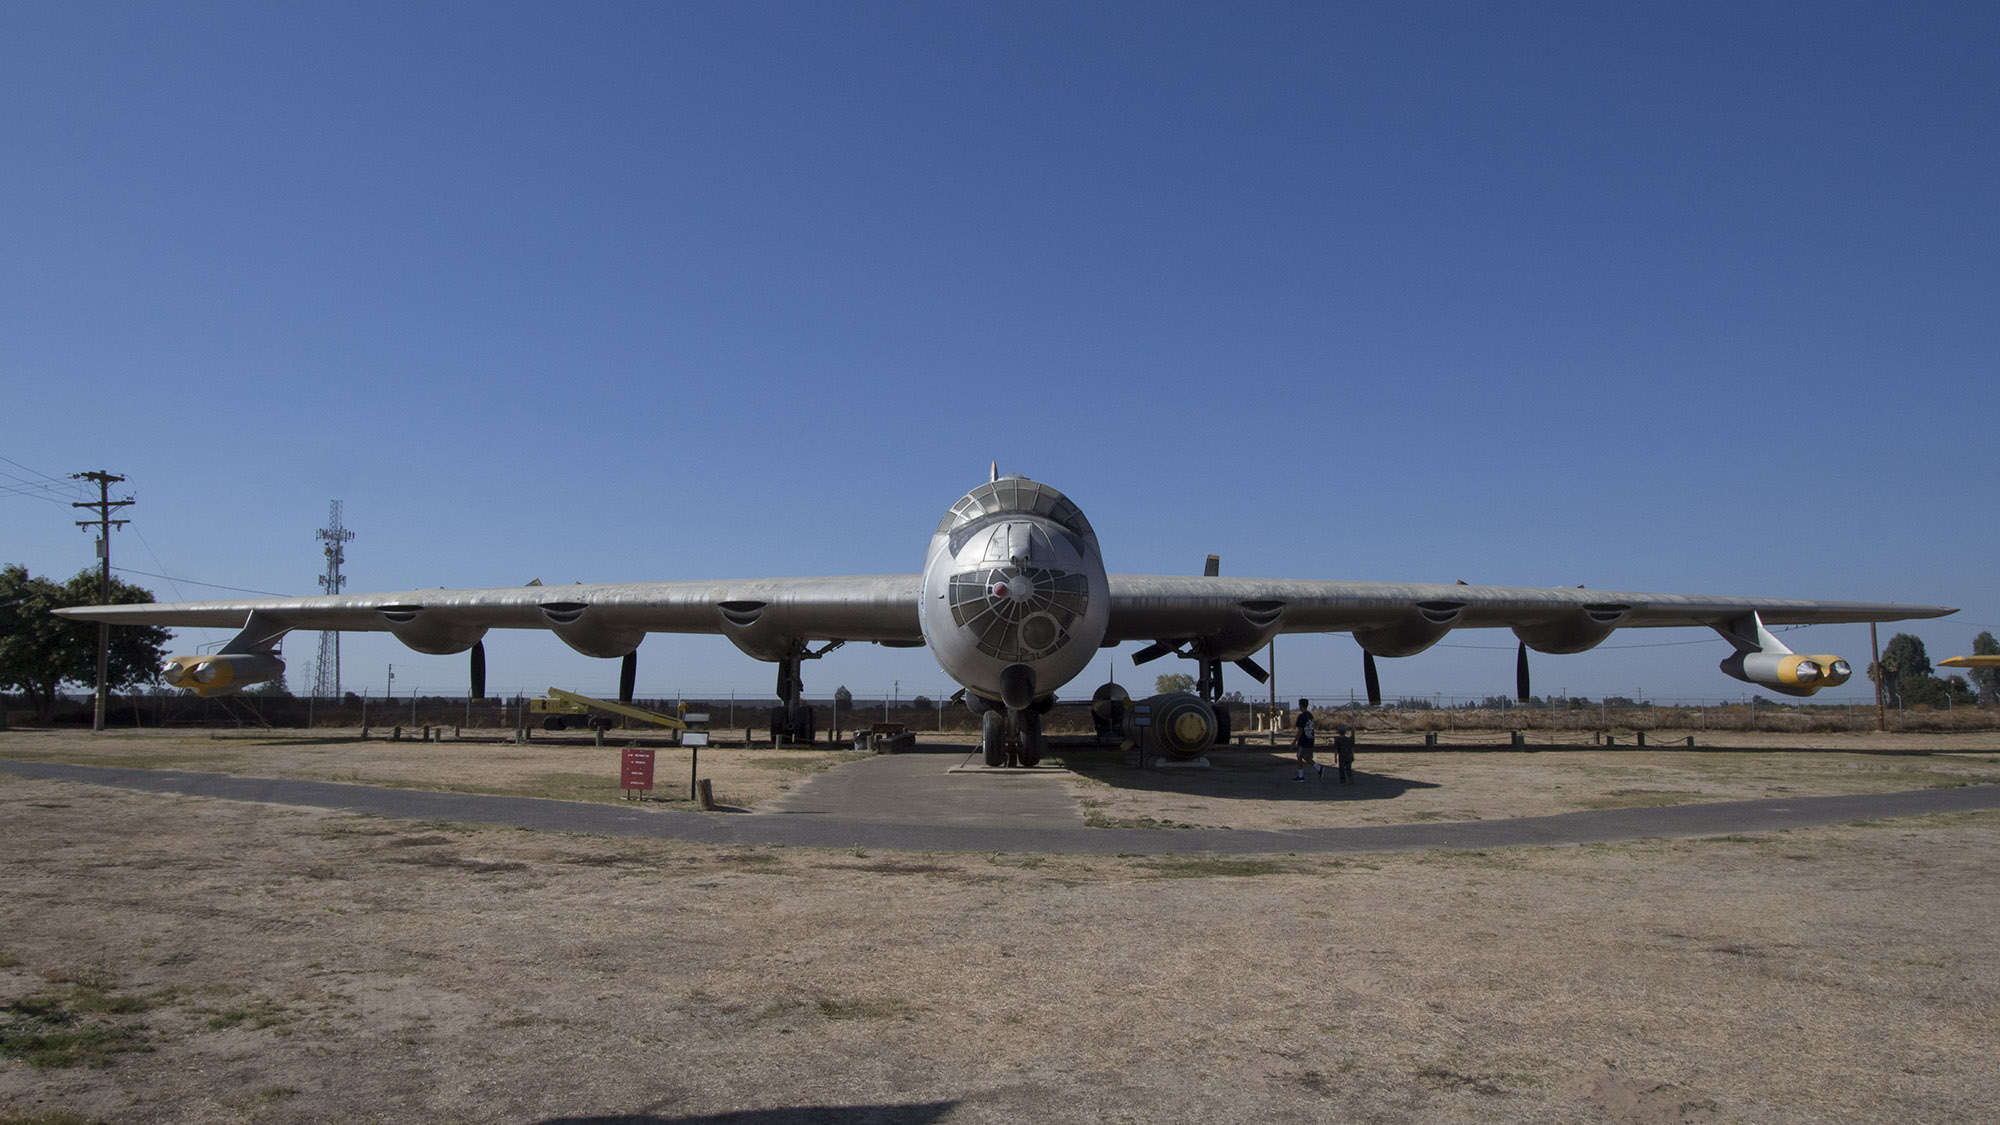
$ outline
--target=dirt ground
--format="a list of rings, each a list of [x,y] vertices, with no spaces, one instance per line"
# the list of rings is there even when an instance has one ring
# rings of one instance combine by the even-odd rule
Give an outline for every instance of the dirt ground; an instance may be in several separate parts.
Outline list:
[[[0,1121],[956,1121],[1990,1121],[2000,1116],[2000,814],[1964,814],[1692,841],[1323,858],[902,853],[706,846],[408,822],[0,776]],[[1362,753],[1363,785],[1295,784],[1283,752],[1230,750],[1209,771],[1142,773],[1076,752],[1077,792],[1095,821],[1291,826],[1494,816],[1777,794],[1875,791],[2000,780],[1993,736],[1923,745],[1855,736],[1840,750]],[[615,799],[616,749],[372,743],[17,731],[0,734],[0,755]],[[703,753],[718,795],[752,807],[841,757],[768,751]]]
[[[1457,735],[1457,746],[1481,743],[1488,748],[1425,750],[1415,738],[1393,746],[1363,742],[1356,766],[1360,785],[1336,786],[1330,751],[1318,757],[1328,771],[1299,786],[1291,748],[1254,740],[1208,754],[1208,768],[1134,770],[1124,752],[1074,746],[1058,749],[1050,763],[1072,769],[1077,795],[1091,823],[1108,827],[1309,828],[1541,815],[1586,809],[1770,797],[1877,792],[2000,780],[2000,734],[1766,735],[1697,736],[1698,750],[1656,748],[1686,732],[1657,732],[1648,749],[1574,747],[1511,753],[1504,734]],[[690,755],[722,806],[757,810],[819,771],[865,756],[848,749],[677,749],[661,739],[542,737],[520,746],[493,735],[435,742],[359,740],[357,730],[271,733],[41,730],[0,731],[0,757],[595,801],[620,801],[619,759],[626,741],[656,748],[654,800],[685,803],[689,795]],[[921,745],[939,754],[974,754],[974,736],[927,735]],[[1830,752],[1801,755],[1798,746]]]

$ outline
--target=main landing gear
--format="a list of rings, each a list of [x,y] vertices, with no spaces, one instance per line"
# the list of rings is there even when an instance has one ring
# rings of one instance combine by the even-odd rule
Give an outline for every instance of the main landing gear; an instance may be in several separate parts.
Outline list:
[[[818,731],[814,709],[804,704],[800,667],[803,660],[818,659],[846,642],[835,640],[816,651],[807,649],[803,642],[793,642],[783,658],[778,661],[777,693],[781,703],[770,711],[770,731],[774,746],[780,745],[783,739],[811,745]]]

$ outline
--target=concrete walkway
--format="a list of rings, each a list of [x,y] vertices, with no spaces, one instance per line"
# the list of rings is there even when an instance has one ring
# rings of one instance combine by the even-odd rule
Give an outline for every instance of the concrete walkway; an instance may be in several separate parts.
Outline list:
[[[402,819],[478,823],[591,835],[651,837],[723,844],[1062,854],[1283,853],[1348,853],[1391,850],[1464,849],[1609,842],[1655,837],[1701,837],[1765,832],[1871,819],[2000,808],[2000,786],[1981,785],[1869,795],[1777,799],[1593,811],[1504,820],[1274,831],[1087,829],[1059,776],[977,777],[946,772],[958,759],[950,754],[913,754],[863,760],[845,781],[834,770],[789,796],[784,808],[754,814],[702,813],[631,806],[436,792],[174,770],[144,770],[0,760],[0,772],[163,793],[332,809]]]
[[[957,748],[941,752],[925,751],[865,758],[813,775],[772,804],[766,815],[820,816],[839,821],[874,824],[942,825],[1032,833],[1054,829],[1084,829],[1085,821],[1064,769],[995,771],[990,773],[951,772],[980,762],[978,749]]]

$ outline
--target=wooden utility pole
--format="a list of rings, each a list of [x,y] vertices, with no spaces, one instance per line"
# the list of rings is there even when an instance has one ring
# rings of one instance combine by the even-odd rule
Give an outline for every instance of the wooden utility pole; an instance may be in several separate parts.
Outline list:
[[[110,528],[126,525],[130,520],[110,519],[110,511],[131,505],[134,501],[130,498],[113,501],[108,498],[109,484],[123,482],[126,478],[103,471],[84,473],[72,474],[72,479],[92,480],[100,485],[100,500],[95,502],[76,502],[71,505],[77,508],[96,508],[99,514],[96,520],[76,521],[78,527],[98,527],[97,553],[100,559],[100,605],[109,605],[111,593]],[[101,620],[98,625],[96,656],[96,682],[93,715],[93,731],[105,730],[107,705],[107,676],[109,625]]]
[[[1269,704],[1267,714],[1267,727],[1270,745],[1276,746],[1277,740],[1277,698],[1275,648],[1275,633],[1267,643],[1267,652],[1269,696]]]
[[[1878,717],[1878,731],[1886,732],[1886,719],[1884,707],[1883,672],[1881,665],[1876,623],[1870,622],[1871,648],[1873,659],[1871,666],[1872,678],[1874,682]]]

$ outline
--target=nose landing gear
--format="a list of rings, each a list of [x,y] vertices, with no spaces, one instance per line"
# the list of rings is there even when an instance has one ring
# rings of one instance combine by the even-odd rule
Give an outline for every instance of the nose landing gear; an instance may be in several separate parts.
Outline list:
[[[968,693],[967,702],[982,715],[982,747],[984,762],[989,767],[1031,768],[1039,764],[1047,749],[1043,732],[1043,715],[1054,699],[1044,700],[1026,709],[1008,710],[1002,705]]]

